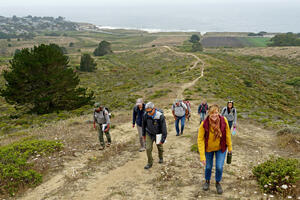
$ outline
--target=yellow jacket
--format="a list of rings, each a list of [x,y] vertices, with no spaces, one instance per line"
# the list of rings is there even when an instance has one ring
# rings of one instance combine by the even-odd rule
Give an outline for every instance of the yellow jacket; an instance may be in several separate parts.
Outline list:
[[[198,148],[200,155],[200,159],[201,161],[206,160],[205,155],[205,137],[204,139],[205,131],[203,125],[204,121],[202,121],[198,133]],[[220,138],[216,138],[216,140],[215,141],[213,135],[214,131],[210,126],[208,142],[208,146],[206,150],[208,152],[217,151],[221,149],[220,140]],[[225,119],[226,127],[226,143],[228,150],[228,151],[232,151],[231,133],[229,127],[228,122],[226,118],[223,119]]]

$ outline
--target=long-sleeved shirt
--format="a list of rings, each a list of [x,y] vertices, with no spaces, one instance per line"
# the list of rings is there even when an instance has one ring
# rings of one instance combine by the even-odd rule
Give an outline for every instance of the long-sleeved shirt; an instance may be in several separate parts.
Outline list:
[[[98,123],[99,124],[110,124],[110,122],[109,113],[104,109],[98,112],[96,111],[94,111],[94,121]]]
[[[221,115],[225,117],[228,121],[233,121],[233,125],[236,125],[237,119],[237,113],[236,108],[232,108],[230,111],[230,113],[228,113],[228,108],[226,107],[225,106],[222,110]]]
[[[205,136],[205,130],[203,126],[204,122],[202,122],[199,129],[198,134],[198,148],[200,155],[200,159],[201,161],[206,160],[205,154],[205,139],[204,134]],[[222,139],[218,138],[217,137],[214,141],[214,131],[212,127],[211,126],[209,130],[208,145],[206,151],[209,152],[217,151],[221,149],[220,140]],[[225,119],[226,127],[226,143],[228,150],[228,151],[232,151],[231,133],[229,127],[228,122],[226,118],[223,119]]]
[[[208,104],[207,103],[203,104],[203,103],[199,105],[198,110],[198,114],[202,113],[206,113],[208,109]]]
[[[151,138],[153,140],[155,140],[157,134],[162,134],[161,142],[164,143],[167,136],[167,130],[165,118],[163,114],[157,110],[156,110],[154,115],[152,116],[147,115],[149,114],[144,114],[142,128],[142,135],[145,136],[146,136],[147,133]]]
[[[131,123],[135,124],[135,122],[138,126],[142,127],[142,120],[144,119],[142,119],[145,112],[145,105],[144,103],[141,111],[138,106],[135,106],[133,109],[133,122]]]

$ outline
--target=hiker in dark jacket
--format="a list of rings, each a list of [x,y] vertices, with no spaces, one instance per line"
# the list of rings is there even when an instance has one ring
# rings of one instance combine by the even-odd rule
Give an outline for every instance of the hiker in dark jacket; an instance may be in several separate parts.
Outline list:
[[[198,113],[200,116],[200,125],[202,121],[204,121],[206,113],[208,109],[208,105],[206,101],[207,100],[203,100],[201,104],[199,105],[198,109]]]
[[[163,163],[163,145],[166,139],[167,135],[167,129],[166,125],[165,118],[162,112],[154,108],[154,104],[152,102],[148,102],[145,107],[146,113],[144,114],[142,127],[142,131],[144,139],[146,142],[146,150],[148,161],[147,165],[143,168],[147,169],[151,168],[153,164],[152,151],[153,147],[153,143],[155,140],[158,149],[159,159],[159,164]]]
[[[145,105],[142,98],[137,99],[137,100],[136,104],[133,109],[133,118],[132,127],[134,128],[136,123],[136,126],[138,131],[138,135],[141,147],[140,148],[139,152],[145,151],[145,142],[143,138],[142,131],[142,124],[143,116],[145,112]]]
[[[228,121],[230,129],[231,129],[232,125],[233,125],[234,128],[236,128],[237,116],[237,112],[235,107],[234,106],[234,102],[232,101],[228,101],[227,103],[227,107],[224,107],[222,110],[221,115],[225,117]]]
[[[105,147],[105,143],[103,135],[104,132],[106,136],[108,142],[107,147],[109,147],[111,143],[111,137],[109,132],[110,126],[110,120],[108,111],[99,103],[95,103],[94,106],[95,107],[94,112],[94,117],[93,115],[94,121],[94,128],[98,130],[98,135],[101,147],[100,146],[100,150],[103,150]]]

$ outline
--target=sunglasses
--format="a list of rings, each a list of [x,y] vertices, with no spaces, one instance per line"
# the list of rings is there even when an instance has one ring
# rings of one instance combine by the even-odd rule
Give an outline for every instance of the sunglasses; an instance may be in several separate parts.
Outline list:
[[[152,108],[150,111],[146,111],[147,114],[151,113],[153,110]]]

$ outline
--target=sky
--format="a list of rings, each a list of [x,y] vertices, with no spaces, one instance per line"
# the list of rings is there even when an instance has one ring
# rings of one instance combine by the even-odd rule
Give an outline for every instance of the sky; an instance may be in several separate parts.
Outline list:
[[[257,31],[261,30],[285,32],[291,31],[296,32],[300,32],[300,0],[83,0],[85,1],[75,0],[0,0],[0,16],[11,17],[15,15],[20,17],[29,15],[36,16],[51,16],[55,17],[62,16],[71,21],[80,22],[88,22],[96,25],[118,27],[162,29],[175,30],[192,30],[215,31]]]

